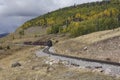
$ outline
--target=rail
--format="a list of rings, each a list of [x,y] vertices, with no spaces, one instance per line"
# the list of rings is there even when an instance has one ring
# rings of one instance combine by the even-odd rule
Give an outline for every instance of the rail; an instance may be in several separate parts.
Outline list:
[[[99,60],[92,59],[84,58],[77,57],[71,56],[60,54],[53,53],[49,51],[49,47],[47,48],[46,48],[42,51],[44,52],[51,55],[56,56],[64,57],[78,60],[86,61],[90,62],[94,62],[103,64],[107,64],[111,65],[120,66],[120,63],[115,62],[111,62]]]
[[[71,56],[60,54],[50,52],[49,49],[51,47],[48,47],[43,50],[43,52],[47,53],[45,54],[50,54],[50,55],[63,57],[68,58],[79,60],[90,62],[94,62],[103,64],[107,64],[111,65],[120,66],[120,63],[115,62],[111,62],[100,60],[90,59],[86,58],[74,57],[76,56]],[[25,45],[41,45],[46,46],[47,44],[47,42],[33,42],[35,43],[29,42],[24,42]]]

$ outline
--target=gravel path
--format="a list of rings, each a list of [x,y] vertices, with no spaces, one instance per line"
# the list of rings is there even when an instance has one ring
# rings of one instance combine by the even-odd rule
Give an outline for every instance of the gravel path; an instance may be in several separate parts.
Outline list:
[[[85,67],[83,68],[88,68],[102,72],[104,72],[104,73],[109,75],[114,76],[120,77],[120,66],[116,66],[108,64],[104,64],[95,62],[90,62],[81,60],[75,59],[64,57],[54,55],[48,54],[44,52],[42,51],[44,50],[39,50],[41,51],[37,51],[36,54],[37,57],[46,56],[59,60],[57,59],[61,60],[66,61],[70,62],[68,63],[76,66]],[[49,49],[50,52],[54,52],[54,48],[53,47]]]

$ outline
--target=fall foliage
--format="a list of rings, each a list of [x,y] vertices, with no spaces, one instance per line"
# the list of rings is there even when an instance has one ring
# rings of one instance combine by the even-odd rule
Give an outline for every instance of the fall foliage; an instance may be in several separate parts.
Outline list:
[[[119,27],[120,27],[120,1],[118,0],[104,0],[100,2],[84,3],[86,4],[76,5],[72,6],[57,10],[38,17],[29,21],[28,21],[21,26],[21,27],[23,30],[34,26],[47,27],[46,33],[47,32],[49,34],[65,33],[69,33],[74,37],[90,33],[92,32],[105,30],[112,29]]]

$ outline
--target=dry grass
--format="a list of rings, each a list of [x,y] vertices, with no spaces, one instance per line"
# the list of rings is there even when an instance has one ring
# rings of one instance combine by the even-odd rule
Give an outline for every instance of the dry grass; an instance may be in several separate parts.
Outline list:
[[[17,31],[13,33],[12,33],[5,37],[0,39],[0,43],[11,42],[11,41],[16,42],[20,42],[30,40],[35,40],[35,38],[38,38],[44,35],[45,37],[46,33],[46,28],[42,28],[41,26],[35,26],[37,27],[32,27],[25,30],[24,31],[24,35],[20,35],[19,32],[20,31]]]
[[[15,78],[21,75],[26,73],[27,70],[29,73],[29,69],[30,71],[29,67],[30,69],[33,64],[35,63],[32,63],[32,65],[27,65],[27,63],[31,62],[32,59],[35,59],[35,56],[32,55],[34,54],[33,51],[38,49],[41,47],[36,47],[34,48],[29,48],[29,49],[16,52],[14,54],[0,60],[0,66],[2,70],[0,72],[0,77],[1,79],[0,80],[9,80],[7,79],[12,80],[18,80],[16,79]],[[21,63],[22,65],[21,69],[20,67],[18,68],[11,68],[11,64],[15,62],[16,62],[16,61]],[[23,70],[26,69],[26,71]],[[26,65],[28,66],[23,66]]]
[[[46,57],[41,57],[39,58],[35,56],[35,51],[36,51],[42,48],[43,47],[37,46],[38,47],[32,46],[34,47],[22,47],[25,48],[17,51],[16,50],[10,55],[1,59],[0,60],[0,80],[120,80],[113,77],[103,75],[100,73],[92,73],[90,70],[82,69],[75,67],[71,66],[71,67],[66,66],[62,64],[55,64],[51,66],[50,66],[46,64],[45,65],[45,61],[47,61],[50,59]],[[11,66],[14,62],[18,62],[22,65],[21,67],[17,67],[13,68]],[[53,70],[49,70],[48,72],[48,67],[53,68]]]
[[[76,41],[78,41],[89,44],[97,42],[103,40],[117,36],[120,36],[120,30],[119,32],[120,28],[118,28],[114,30],[109,30],[97,32],[86,35],[82,36],[79,37],[74,39]]]
[[[55,45],[55,49],[57,53],[59,53],[69,55],[80,57],[90,58],[104,60],[107,58],[111,58],[112,61],[116,61],[119,62],[120,60],[119,55],[120,55],[118,50],[120,50],[115,48],[114,47],[114,46],[119,48],[117,44],[115,43],[118,41],[119,44],[119,39],[116,42],[113,38],[113,42],[111,39],[112,42],[110,46],[108,42],[103,42],[101,41],[105,41],[105,40],[116,36],[120,36],[120,32],[119,30],[120,28],[113,30],[108,30],[104,31],[96,32],[86,35],[85,35],[75,38],[62,41]],[[84,52],[84,48],[87,46],[89,50],[85,51]],[[91,46],[91,44],[97,43],[98,42],[100,43]],[[101,49],[96,49],[98,48],[103,48]],[[111,49],[108,48],[111,47]],[[105,48],[106,46],[106,50]],[[101,50],[103,51],[100,51]]]
[[[107,76],[100,73],[94,72],[94,73],[89,70],[77,68],[78,67],[69,67],[62,64],[55,64],[51,66],[45,64],[45,60],[50,60],[46,57],[41,57],[39,58],[35,56],[35,51],[42,48],[39,46],[35,47],[35,46],[30,47],[26,46],[14,45],[14,43],[22,43],[25,41],[34,41],[39,40],[44,41],[50,39],[54,40],[52,41],[54,42],[58,41],[59,43],[56,45],[59,50],[64,52],[65,50],[68,55],[69,50],[71,50],[70,52],[74,51],[74,50],[76,51],[82,47],[94,42],[101,40],[105,39],[108,37],[104,35],[109,35],[110,38],[112,33],[113,36],[115,36],[119,35],[119,31],[115,30],[116,31],[112,31],[108,30],[110,31],[105,31],[94,33],[76,38],[74,39],[70,39],[64,35],[42,35],[38,37],[30,36],[25,36],[21,38],[20,39],[18,35],[14,40],[12,36],[16,34],[12,34],[9,36],[0,40],[1,44],[0,45],[4,46],[8,45],[12,48],[11,49],[4,52],[8,53],[12,53],[8,56],[9,55],[6,55],[0,59],[0,80],[120,80],[120,79],[116,79],[113,77]],[[12,69],[11,64],[15,62],[20,62],[22,66],[20,67],[13,68]],[[48,71],[47,69],[48,67],[52,67],[53,69],[52,71]],[[94,40],[92,38],[96,39],[93,41],[90,40]],[[98,36],[102,36],[102,39],[100,37]],[[96,36],[93,35],[97,34],[96,35]],[[35,68],[35,69],[32,68],[36,67]],[[63,44],[64,42],[64,46]]]
[[[15,54],[1,60],[0,61],[0,68],[1,66],[0,75],[0,80],[118,80],[120,79],[116,79],[113,77],[103,75],[100,73],[92,73],[90,70],[82,69],[75,67],[68,67],[62,64],[55,64],[49,67],[53,68],[53,70],[49,71],[47,69],[49,65],[46,65],[44,61],[49,59],[46,57],[42,57],[38,58],[34,55],[34,51],[38,50],[39,49],[41,48],[39,47],[33,47],[35,48],[31,48],[26,50],[20,51],[16,53]],[[17,61],[21,63],[22,65],[21,67],[11,68],[11,64],[15,61]],[[33,69],[34,66],[36,66],[36,69]]]

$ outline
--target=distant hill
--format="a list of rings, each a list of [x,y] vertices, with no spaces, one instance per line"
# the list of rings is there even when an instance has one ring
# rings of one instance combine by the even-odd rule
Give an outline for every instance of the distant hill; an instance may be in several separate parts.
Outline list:
[[[7,36],[9,33],[2,33],[1,35],[0,33],[0,38]]]
[[[45,14],[33,19],[26,22],[20,27],[15,31],[18,32],[22,34],[25,32],[23,31],[31,27],[39,26],[46,29],[46,33],[50,34],[63,33],[68,33],[72,36],[74,37],[87,34],[98,31],[108,30],[120,27],[120,0],[104,0],[100,2],[85,3],[85,4],[76,5],[60,9],[52,12],[47,12],[49,13]]]

